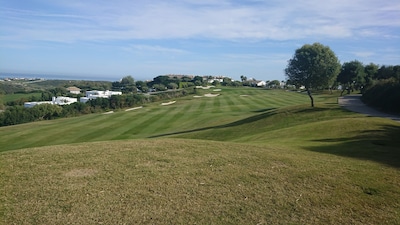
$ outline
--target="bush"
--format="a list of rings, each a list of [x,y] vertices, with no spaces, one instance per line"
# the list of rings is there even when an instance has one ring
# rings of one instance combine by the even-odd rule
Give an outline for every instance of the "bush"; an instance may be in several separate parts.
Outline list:
[[[394,79],[383,80],[379,81],[371,87],[367,89],[363,95],[362,100],[367,104],[371,106],[387,112],[394,113],[400,113],[400,82]]]

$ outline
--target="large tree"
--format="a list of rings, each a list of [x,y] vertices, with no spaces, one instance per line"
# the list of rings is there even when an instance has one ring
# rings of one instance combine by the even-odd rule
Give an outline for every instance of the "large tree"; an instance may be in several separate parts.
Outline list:
[[[136,92],[137,89],[136,88],[134,78],[130,75],[124,77],[119,81],[113,82],[112,85],[112,89],[115,90],[120,90],[124,93],[131,93]]]
[[[314,100],[311,91],[313,89],[324,88],[333,84],[340,70],[341,66],[337,57],[333,51],[330,48],[319,43],[315,43],[311,45],[307,44],[296,50],[293,58],[289,60],[285,73],[288,79],[297,86],[304,86],[310,98],[312,107],[314,107]]]
[[[122,78],[120,84],[121,84],[122,92],[125,93],[129,93],[136,92],[136,88],[134,78],[131,76],[129,75]]]
[[[364,68],[365,80],[365,84],[366,88],[371,87],[373,85],[373,81],[376,76],[376,75],[378,72],[379,66],[377,64],[371,63],[367,65]]]
[[[346,89],[349,95],[351,90],[356,87],[360,88],[364,85],[365,81],[365,78],[364,67],[362,63],[356,60],[352,60],[354,61],[346,62],[342,65],[341,70],[337,78],[337,81],[342,85],[342,89],[341,96]]]

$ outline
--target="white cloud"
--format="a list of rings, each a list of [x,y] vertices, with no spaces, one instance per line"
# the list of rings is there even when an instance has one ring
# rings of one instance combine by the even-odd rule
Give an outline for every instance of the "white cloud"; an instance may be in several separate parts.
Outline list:
[[[29,39],[68,42],[83,40],[118,40],[141,39],[190,38],[212,38],[231,40],[241,40],[245,39],[256,40],[268,39],[273,40],[290,40],[309,37],[332,38],[343,38],[358,35],[357,31],[362,30],[361,34],[375,35],[379,33],[376,27],[388,26],[399,28],[400,20],[396,19],[400,13],[400,4],[392,0],[386,1],[369,0],[365,1],[357,0],[349,2],[342,0],[330,0],[322,2],[318,0],[300,1],[255,1],[247,2],[215,1],[210,0],[206,1],[187,0],[183,1],[153,1],[149,2],[141,1],[101,1],[72,1],[48,2],[54,8],[35,10],[2,8],[0,19],[4,21],[0,27],[6,32],[1,36],[22,40]],[[387,36],[391,35],[389,30]]]
[[[358,57],[364,58],[368,58],[376,54],[374,52],[366,51],[361,51],[359,52],[355,52],[351,53]]]
[[[175,0],[165,1],[157,0],[147,1],[117,0],[113,1],[101,0],[35,0],[22,4],[17,1],[0,0],[0,56],[4,65],[17,68],[22,64],[36,68],[48,68],[52,71],[84,71],[96,73],[136,73],[150,76],[155,74],[176,73],[214,74],[260,76],[271,74],[283,75],[283,70],[296,49],[307,43],[320,42],[331,47],[340,57],[341,62],[352,60],[358,57],[365,63],[374,62],[380,64],[398,64],[400,57],[398,43],[400,35],[400,2],[396,0],[325,0],[293,0],[289,1],[271,0]]]
[[[164,47],[157,45],[130,45],[126,47],[125,46],[124,50],[131,51],[133,50],[141,52],[149,52],[166,53],[181,54],[188,53],[187,51],[180,49],[174,48],[170,48]]]

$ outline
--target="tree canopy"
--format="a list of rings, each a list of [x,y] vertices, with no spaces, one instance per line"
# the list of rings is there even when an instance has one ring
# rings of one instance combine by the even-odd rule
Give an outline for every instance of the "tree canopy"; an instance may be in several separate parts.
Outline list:
[[[349,95],[351,89],[353,89],[355,85],[360,86],[362,86],[364,79],[364,67],[362,63],[356,60],[349,62],[345,62],[342,66],[341,70],[337,78],[337,81],[342,84],[342,94],[346,89]]]
[[[309,44],[304,45],[300,48],[295,51],[293,58],[288,61],[288,65],[285,71],[287,78],[294,84],[298,86],[304,86],[311,100],[311,106],[314,107],[314,101],[310,91],[313,89],[324,88],[332,85],[336,78],[340,70],[341,66],[337,57],[333,51],[327,46],[325,46],[319,43],[315,43],[311,45]]]
[[[134,78],[130,75],[124,77],[119,81],[113,82],[112,85],[112,89],[115,90],[119,90],[123,92],[124,93],[135,93],[137,89],[135,85],[135,83]]]

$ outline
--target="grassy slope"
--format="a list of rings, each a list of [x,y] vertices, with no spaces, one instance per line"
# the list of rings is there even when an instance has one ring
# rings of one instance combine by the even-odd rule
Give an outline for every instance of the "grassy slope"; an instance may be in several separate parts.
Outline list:
[[[1,101],[5,103],[8,102],[18,100],[22,98],[26,98],[27,99],[33,96],[37,97],[41,97],[41,93],[31,93],[25,94],[20,93],[16,94],[12,94],[4,95],[0,95],[0,103]]]
[[[400,224],[400,205],[397,201],[400,197],[399,144],[400,125],[390,120],[366,117],[339,109],[332,97],[323,99],[321,95],[314,110],[301,103],[308,103],[306,97],[297,93],[271,92],[248,89],[223,90],[221,97],[210,98],[178,100],[177,104],[166,107],[155,105],[145,107],[143,111],[121,112],[108,115],[97,115],[15,126],[2,129],[1,147],[7,146],[9,150],[36,145],[40,146],[59,143],[139,138],[135,140],[109,141],[54,146],[5,152],[0,155],[2,163],[1,172],[4,189],[2,213],[6,222],[51,224],[70,222],[84,224],[148,223],[253,224],[316,224]],[[141,139],[150,136],[159,137],[151,139]],[[102,129],[103,133],[93,128]]]
[[[146,138],[151,136],[197,128],[222,125],[251,116],[256,115],[266,107],[279,107],[302,103],[308,99],[305,95],[280,91],[268,91],[257,89],[244,88],[240,89],[224,89],[220,96],[211,98],[193,98],[192,96],[180,99],[175,104],[167,106],[160,106],[160,103],[148,105],[141,109],[126,112],[122,111],[107,115],[97,114],[88,115],[75,118],[62,119],[51,121],[44,121],[8,127],[0,127],[0,131],[3,135],[0,139],[0,151],[13,150],[28,147],[33,147],[59,144],[88,142],[92,141]],[[204,91],[205,94],[211,91]]]

